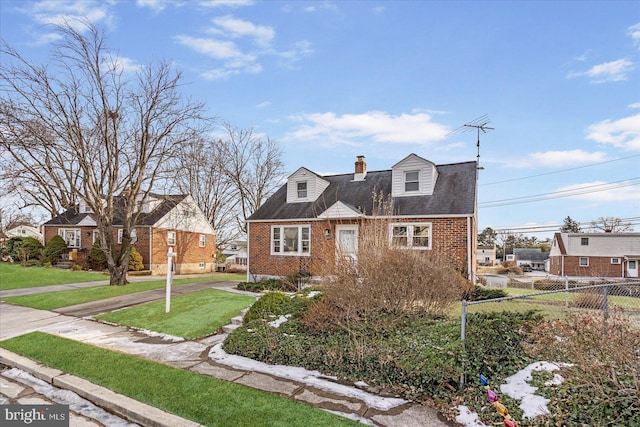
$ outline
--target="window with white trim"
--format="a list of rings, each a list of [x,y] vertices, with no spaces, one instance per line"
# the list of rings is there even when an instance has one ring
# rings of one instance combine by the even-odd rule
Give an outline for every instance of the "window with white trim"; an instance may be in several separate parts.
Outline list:
[[[176,232],[174,231],[168,231],[167,236],[167,244],[170,245],[175,245],[176,243]]]
[[[206,247],[206,235],[204,234],[200,234],[199,237],[199,247]]]
[[[581,240],[581,246],[588,246],[589,244],[589,238],[587,237],[582,237]]]
[[[137,234],[136,229],[132,229],[130,235],[130,243],[134,245],[137,241]],[[119,230],[118,228],[117,242],[118,244],[122,244],[123,236],[123,230],[121,227]]]
[[[271,231],[271,254],[276,255],[308,255],[310,252],[310,226],[272,226]]]
[[[390,229],[389,233],[391,246],[431,250],[431,223],[396,223],[390,225]]]
[[[303,181],[301,182],[297,182],[297,198],[299,199],[303,199],[307,198],[308,193],[307,192],[307,181]]]
[[[617,265],[621,264],[621,259],[619,258],[611,258],[611,264],[617,264]]]
[[[589,258],[587,257],[580,257],[579,262],[579,266],[582,267],[588,267],[589,265]]]
[[[98,230],[93,230],[92,243],[93,244],[100,239],[100,231]]]
[[[67,247],[76,248],[81,246],[81,229],[75,229],[59,228],[57,233],[65,240]]]
[[[404,176],[405,180],[405,192],[415,192],[419,191],[419,171],[406,171]]]

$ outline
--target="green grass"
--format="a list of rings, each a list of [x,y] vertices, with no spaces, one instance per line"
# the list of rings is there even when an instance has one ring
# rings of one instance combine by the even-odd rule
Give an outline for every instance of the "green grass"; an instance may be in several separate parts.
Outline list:
[[[62,291],[2,298],[5,301],[14,304],[45,310],[50,310],[103,299],[159,288],[166,286],[166,280],[133,282],[125,286],[100,286]],[[173,281],[173,285],[179,285],[198,282],[214,280],[237,280],[238,275],[219,275],[217,276],[206,276],[194,278],[176,279]]]
[[[23,267],[20,265],[2,262],[0,265],[0,290],[20,289],[24,288],[48,286],[52,285],[85,282],[105,280],[109,280],[109,276],[101,273],[93,272],[62,270],[53,268],[33,267]],[[245,280],[244,278],[239,280]]]
[[[216,289],[208,289],[201,291],[176,297],[171,299],[170,313],[165,313],[165,301],[158,301],[97,316],[98,319],[129,326],[150,330],[184,338],[191,339],[215,333],[220,327],[230,323],[231,318],[238,315],[240,311],[256,301],[256,297],[237,294]]]
[[[135,399],[207,426],[250,426],[254,427],[267,426],[356,426],[358,423],[286,398],[139,358],[38,332],[0,342],[0,346],[49,366],[82,378]]]

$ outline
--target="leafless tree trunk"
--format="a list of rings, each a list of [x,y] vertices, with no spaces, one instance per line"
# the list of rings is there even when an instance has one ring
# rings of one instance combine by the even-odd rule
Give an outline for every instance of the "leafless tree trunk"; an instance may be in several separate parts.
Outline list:
[[[202,116],[204,105],[182,97],[180,92],[181,74],[173,71],[167,62],[141,67],[132,79],[106,45],[104,34],[89,21],[85,21],[83,30],[78,30],[67,24],[56,27],[63,38],[54,47],[52,59],[47,66],[34,65],[9,46],[3,43],[0,52],[3,58],[0,68],[2,91],[0,114],[0,141],[4,161],[15,162],[23,180],[20,186],[24,199],[46,197],[60,209],[81,200],[92,209],[101,235],[100,244],[106,256],[112,286],[125,284],[131,244],[131,231],[137,224],[145,198],[152,189],[166,160],[175,155],[186,141],[198,138],[204,130]],[[122,245],[115,244],[114,224],[123,225]]]
[[[224,141],[224,158],[223,165],[227,176],[233,183],[238,194],[240,212],[238,216],[238,228],[246,234],[246,219],[257,210],[266,199],[280,186],[284,173],[284,166],[282,160],[282,151],[277,141],[254,134],[252,129],[247,130],[233,128],[230,124],[225,124],[228,139]]]

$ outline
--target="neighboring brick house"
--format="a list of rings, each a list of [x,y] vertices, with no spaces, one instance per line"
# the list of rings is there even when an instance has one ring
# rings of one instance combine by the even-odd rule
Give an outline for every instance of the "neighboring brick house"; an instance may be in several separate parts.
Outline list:
[[[549,257],[549,273],[561,276],[638,278],[638,264],[640,260],[640,233],[555,233]]]
[[[321,176],[303,167],[289,176],[287,182],[258,209],[247,221],[249,255],[248,264],[248,281],[254,281],[269,277],[279,277],[298,272],[320,275],[335,263],[336,246],[357,258],[358,237],[365,233],[375,207],[374,195],[381,195],[393,201],[393,213],[388,219],[389,244],[430,252],[449,260],[454,267],[473,281],[476,269],[477,224],[476,191],[477,163],[472,162],[438,165],[411,153],[389,170],[367,172],[363,155],[355,163],[355,173],[325,176]]]
[[[151,270],[153,274],[166,274],[168,248],[172,247],[176,254],[174,271],[178,274],[210,272],[215,270],[216,239],[213,229],[190,195],[166,195],[150,194],[142,205],[142,213],[135,229],[134,246],[142,256],[145,269]],[[43,225],[45,243],[56,235],[62,236],[67,243],[69,250],[69,258],[80,262],[86,259],[93,244],[99,237],[94,214],[88,206],[80,204],[55,217]],[[115,218],[114,223],[114,240],[118,243],[122,241],[122,223]]]

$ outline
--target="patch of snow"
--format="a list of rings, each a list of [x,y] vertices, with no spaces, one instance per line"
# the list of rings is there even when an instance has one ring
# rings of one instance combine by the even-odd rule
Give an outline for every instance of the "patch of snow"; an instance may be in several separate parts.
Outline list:
[[[368,387],[368,384],[366,382],[362,381],[358,381],[353,384],[357,386],[358,387]]]
[[[307,298],[312,298],[318,295],[322,294],[322,292],[318,291],[311,291],[307,296]]]
[[[218,363],[237,369],[252,371],[276,376],[294,381],[300,382],[313,387],[345,396],[359,399],[367,403],[368,406],[384,411],[408,403],[406,400],[397,398],[388,398],[375,395],[354,387],[351,387],[334,382],[336,378],[322,374],[318,371],[310,371],[303,368],[279,365],[272,365],[241,356],[231,355],[225,352],[220,344],[213,346],[209,354],[210,359]]]
[[[535,362],[510,377],[506,378],[506,383],[500,386],[501,392],[513,398],[521,401],[520,406],[523,412],[524,418],[533,418],[539,415],[549,414],[547,404],[550,400],[534,394],[537,389],[527,383],[532,380],[532,371],[545,371],[552,372],[560,368],[563,365],[547,362]]]
[[[112,427],[134,427],[139,425],[128,422],[121,418],[111,414],[87,400],[82,398],[72,391],[60,389],[23,371],[16,368],[12,368],[2,373],[3,376],[14,380],[32,388],[36,392],[59,404],[69,405],[70,410],[74,412],[95,420],[104,425]]]
[[[288,315],[281,315],[275,320],[268,323],[268,325],[274,328],[279,328],[279,326],[287,321],[291,316],[291,314],[286,314]]]
[[[457,422],[467,427],[489,427],[481,421],[477,413],[473,412],[466,406],[462,405],[458,405],[457,408],[460,414],[455,418],[456,422]]]
[[[150,337],[158,337],[162,339],[164,341],[176,342],[180,342],[185,341],[185,339],[181,337],[174,336],[167,334],[157,332],[144,329],[136,328],[132,328],[137,331]]]
[[[563,381],[564,383],[564,377],[563,377],[559,374],[554,374],[554,376],[551,380],[544,382],[545,386],[553,386],[560,385]]]

